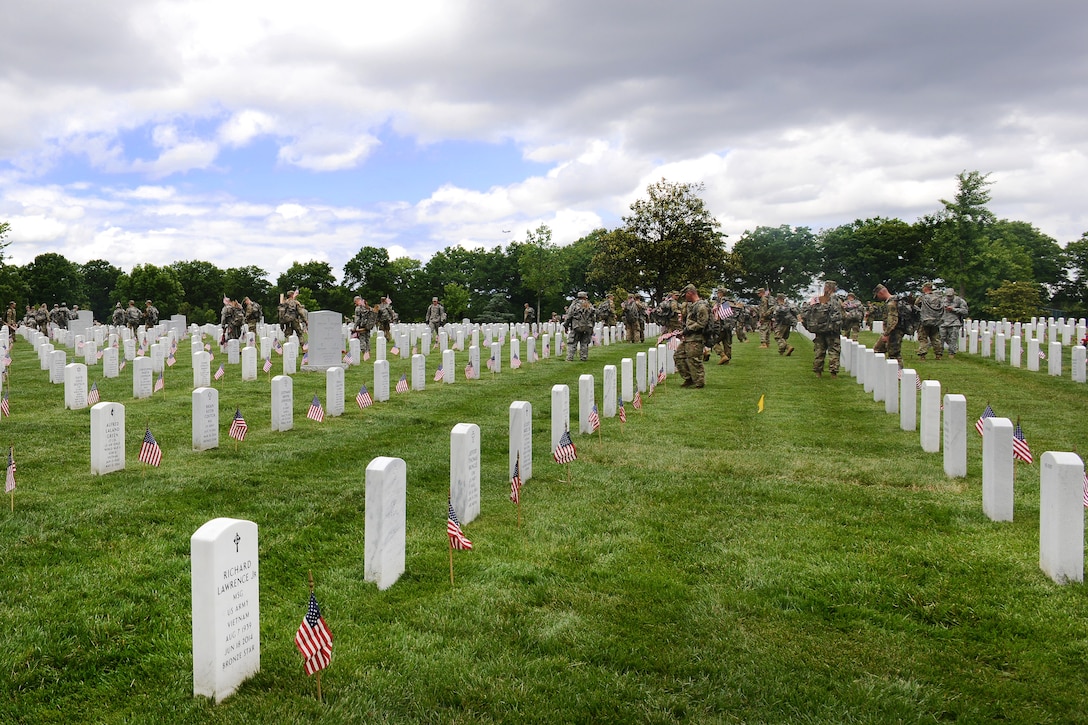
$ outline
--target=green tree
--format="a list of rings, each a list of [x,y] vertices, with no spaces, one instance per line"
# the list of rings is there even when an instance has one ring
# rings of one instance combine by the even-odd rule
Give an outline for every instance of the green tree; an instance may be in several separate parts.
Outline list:
[[[23,271],[23,279],[29,285],[31,297],[38,303],[45,302],[51,306],[55,303],[68,302],[74,303],[85,296],[83,279],[78,265],[58,253],[44,253],[35,257],[34,261],[27,265]]]
[[[1088,314],[1088,232],[1084,232],[1080,238],[1066,245],[1063,255],[1063,266],[1066,273],[1055,297],[1055,303],[1060,305],[1068,311],[1081,316]]]
[[[522,286],[535,297],[530,301],[536,309],[538,319],[540,319],[541,301],[557,297],[563,292],[567,282],[568,272],[566,261],[558,248],[552,241],[550,228],[542,223],[536,230],[527,232],[525,242],[517,248],[518,264]]]
[[[422,273],[422,263],[418,260],[406,257],[399,257],[390,261],[391,282],[392,286],[386,295],[394,298],[394,307],[402,320],[422,320],[431,297],[436,295],[430,293]]]
[[[130,273],[121,275],[117,281],[116,290],[123,305],[131,298],[141,310],[144,301],[150,299],[160,311],[160,317],[168,317],[180,307],[184,292],[173,270],[169,267],[161,267],[151,264],[135,265]]]
[[[450,282],[443,287],[442,301],[444,307],[450,322],[463,317],[468,308],[469,300],[469,291],[459,284]]]
[[[853,292],[861,299],[867,299],[877,284],[884,284],[895,293],[916,289],[932,275],[925,262],[926,230],[922,225],[911,225],[901,220],[876,217],[820,231],[817,240],[818,254],[823,260],[821,271],[825,278],[836,280],[840,289]]]
[[[380,297],[393,291],[393,274],[387,249],[368,246],[364,246],[344,265],[343,287],[353,296],[357,294],[372,303],[376,303]]]
[[[351,306],[351,295],[346,288],[338,286],[330,263],[312,260],[303,263],[295,262],[277,279],[277,287],[281,290],[301,289],[304,287],[309,289],[317,309],[344,310]]]
[[[221,300],[224,293],[224,272],[211,262],[199,260],[175,261],[169,265],[183,289],[182,301],[178,308],[177,312],[186,316],[188,320],[200,322],[214,322],[218,320],[222,305]]]
[[[753,231],[746,230],[733,249],[733,261],[739,273],[731,280],[735,291],[742,296],[752,297],[757,289],[762,287],[777,293],[793,296],[811,284],[818,270],[818,252],[815,237],[808,227],[791,228],[788,224],[777,227],[760,226]]]
[[[110,320],[114,304],[118,301],[115,291],[118,281],[123,273],[121,269],[104,260],[91,260],[81,266],[80,271],[84,281],[86,294],[81,303],[86,305],[93,313],[96,320],[106,322]]]
[[[278,304],[278,293],[272,295],[272,286],[269,280],[267,271],[255,265],[229,268],[223,272],[223,294],[233,299],[243,299],[248,296],[263,306],[266,320],[276,320],[275,310]],[[215,303],[221,303],[221,299],[217,298]],[[216,309],[217,315],[220,310]]]
[[[655,301],[660,300],[665,292],[689,282],[704,287],[713,285],[721,278],[726,260],[723,235],[719,230],[720,225],[698,194],[703,190],[703,184],[677,183],[662,180],[647,187],[648,198],[635,201],[631,206],[631,214],[623,218],[623,227],[599,236],[600,250],[594,257],[592,271],[587,280],[591,282],[649,292]]]
[[[483,309],[474,319],[474,321],[484,323],[507,322],[513,322],[517,317],[511,312],[509,300],[502,293],[495,293],[490,299]]]
[[[989,290],[988,297],[990,301],[989,314],[996,319],[1007,319],[1011,321],[1027,322],[1033,317],[1040,315],[1042,311],[1042,288],[1039,284],[1028,281],[1004,281],[999,287]]]
[[[957,175],[958,191],[952,200],[940,199],[943,208],[934,217],[934,232],[931,242],[930,255],[934,262],[937,275],[959,291],[972,306],[976,304],[985,296],[986,284],[975,284],[981,267],[993,259],[984,256],[983,249],[988,238],[988,229],[997,220],[987,206],[991,198],[989,176],[976,171],[964,171]]]
[[[568,271],[568,284],[563,291],[565,297],[573,297],[580,291],[586,291],[591,300],[602,300],[613,285],[610,281],[604,279],[600,276],[592,274],[594,260],[602,248],[602,241],[608,230],[600,228],[566,246],[560,247],[560,254]],[[553,304],[559,304],[564,300],[558,300]]]

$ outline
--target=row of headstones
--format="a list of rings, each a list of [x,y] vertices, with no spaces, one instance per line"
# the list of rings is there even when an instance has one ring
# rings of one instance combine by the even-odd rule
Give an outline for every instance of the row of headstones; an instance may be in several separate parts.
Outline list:
[[[1074,319],[1073,318],[1032,318],[1029,323],[1011,322],[1004,319],[1000,321],[980,320],[969,320],[966,324],[967,332],[974,331],[980,335],[988,331],[992,336],[1003,334],[1007,340],[1017,336],[1023,339],[1035,339],[1040,345],[1058,342],[1065,347],[1078,344],[1088,333],[1088,325],[1085,318]]]
[[[941,382],[930,380],[921,382],[921,407],[919,413],[917,373],[914,369],[900,369],[899,362],[842,337],[842,368],[854,377],[867,393],[872,393],[874,402],[884,402],[886,414],[899,414],[901,430],[908,431],[920,430],[920,445],[925,452],[936,453],[944,450],[943,464],[946,475],[954,478],[967,476],[967,449],[968,421],[966,397],[960,394],[941,395]],[[1084,539],[1083,495],[1084,491],[1084,463],[1075,453],[1047,452],[1041,457],[1040,483],[1040,567],[1056,582],[1083,581]],[[1013,425],[1008,419],[992,417],[984,420],[983,453],[983,510],[994,521],[1011,521],[1013,516],[1014,469],[1013,446]]]
[[[1005,332],[983,328],[981,332],[973,330],[969,333],[968,351],[986,358],[992,357],[998,362],[1008,362],[1011,367],[1020,368],[1023,349],[1022,339],[1018,334],[1007,337]],[[1048,375],[1059,377],[1063,375],[1063,359],[1065,343],[1061,340],[1052,339],[1047,345],[1046,353],[1041,355],[1040,340],[1035,337],[1027,338],[1026,368],[1030,371],[1038,371],[1040,367],[1040,359],[1046,357]],[[1075,382],[1086,383],[1086,348],[1078,342],[1084,337],[1081,329],[1081,336],[1071,350],[1071,379]]]

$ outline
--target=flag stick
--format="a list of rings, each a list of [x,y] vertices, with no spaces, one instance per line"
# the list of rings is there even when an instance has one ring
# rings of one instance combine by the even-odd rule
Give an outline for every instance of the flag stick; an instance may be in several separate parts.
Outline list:
[[[597,430],[599,438],[599,443],[603,443],[603,436],[600,425],[598,425]]]
[[[321,680],[322,671],[318,670],[316,679],[317,691],[317,699],[323,703]],[[309,591],[312,597],[315,588],[314,579],[312,574],[312,570],[308,570],[308,579]]]
[[[453,543],[451,539],[449,542],[449,562],[450,578],[451,588],[454,584],[454,579],[453,556]]]
[[[567,483],[572,483],[571,468],[569,461],[566,465],[567,473]]]

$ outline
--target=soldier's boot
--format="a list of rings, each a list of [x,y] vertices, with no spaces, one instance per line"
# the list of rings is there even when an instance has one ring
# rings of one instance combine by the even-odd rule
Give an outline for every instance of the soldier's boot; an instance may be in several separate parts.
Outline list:
[[[815,371],[817,378],[822,378],[823,372],[822,370],[817,370],[819,371]]]
[[[710,356],[710,351],[705,349],[704,348],[703,357],[703,361],[705,362],[709,360]]]
[[[786,357],[791,356],[795,349],[793,346],[789,346],[785,353]]]
[[[696,383],[691,386],[694,388],[702,388],[706,387],[704,382],[699,382],[701,383]]]
[[[693,381],[689,379],[685,379],[683,383],[682,383],[680,387],[682,388],[686,388],[691,387],[694,385]]]
[[[724,365],[729,363],[730,362],[730,358],[724,354],[722,354],[717,364],[720,365]]]
[[[766,349],[770,346],[766,343],[761,343],[759,347],[762,349]]]
[[[838,375],[837,371],[834,371],[830,373],[830,377],[833,379],[836,379]]]
[[[920,361],[925,361],[926,359],[926,355],[924,354],[919,354],[919,356],[918,356]]]

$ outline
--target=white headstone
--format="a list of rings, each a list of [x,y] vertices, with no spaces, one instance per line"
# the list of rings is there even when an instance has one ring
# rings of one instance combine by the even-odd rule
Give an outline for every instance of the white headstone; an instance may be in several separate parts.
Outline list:
[[[615,417],[617,409],[617,370],[615,365],[605,365],[603,369],[603,407],[600,415],[605,418],[610,418]]]
[[[403,459],[387,457],[376,457],[367,465],[365,477],[364,579],[377,584],[379,590],[386,590],[394,584],[405,569],[406,521],[406,465]]]
[[[965,477],[967,473],[967,404],[965,396],[958,394],[945,394],[944,399],[944,422],[943,426],[944,470],[948,477]]]
[[[998,333],[995,337],[995,360],[998,362],[1006,362],[1007,340],[1006,335],[1003,333]]]
[[[361,353],[361,344],[358,338],[353,337],[349,339],[348,346],[348,351],[351,361],[351,365],[357,366],[361,364],[362,360]]]
[[[213,697],[217,703],[234,693],[242,682],[260,670],[260,640],[258,531],[255,522],[229,518],[217,518],[205,523],[191,537],[191,575],[194,696]]]
[[[1071,367],[1071,377],[1073,382],[1086,383],[1086,368],[1086,346],[1078,345],[1072,348]]]
[[[886,357],[884,353],[875,353],[871,364],[872,390],[874,402],[880,402],[885,400],[886,382]]]
[[[333,366],[326,369],[326,404],[325,411],[326,415],[335,417],[343,414],[345,405],[345,371],[343,367]]]
[[[299,345],[295,342],[289,341],[282,344],[283,349],[282,360],[284,375],[292,375],[297,372],[297,368]]]
[[[1049,342],[1049,350],[1047,359],[1048,367],[1048,375],[1059,377],[1062,375],[1063,351],[1062,345],[1060,341]]]
[[[135,340],[130,337],[126,337],[122,342],[123,348],[123,352],[125,360],[131,362],[136,356],[136,349]]]
[[[899,411],[899,400],[900,396],[899,387],[900,369],[898,360],[892,359],[884,361],[884,368],[882,372],[884,377],[884,392],[885,412],[888,414],[897,414]]]
[[[478,424],[460,423],[452,428],[450,440],[450,497],[461,523],[466,526],[480,514],[480,430]]]
[[[595,380],[593,375],[589,374],[583,374],[579,376],[579,396],[578,400],[579,410],[579,432],[584,434],[593,432],[589,420],[591,409],[595,402]]]
[[[661,365],[658,360],[658,349],[654,346],[650,346],[646,352],[647,378],[647,384],[648,388],[654,388],[658,383],[658,374]]]
[[[929,453],[936,453],[940,451],[941,432],[941,382],[933,380],[925,380],[922,385],[921,397],[920,436],[922,451]]]
[[[241,376],[243,381],[254,381],[258,379],[257,350],[254,346],[248,346],[241,350]]]
[[[194,388],[207,387],[211,385],[211,376],[210,367],[212,354],[202,350],[193,354],[193,384]]]
[[[64,397],[66,409],[75,410],[83,410],[87,405],[87,394],[88,390],[87,379],[87,367],[82,363],[73,363],[66,365],[64,373]]]
[[[132,361],[131,365],[133,373],[133,398],[140,399],[152,397],[153,393],[153,382],[152,363],[150,359],[146,357],[138,357]]]
[[[117,348],[113,347],[107,347],[103,352],[103,374],[104,378],[115,378],[119,376],[119,353]]]
[[[53,384],[64,385],[65,368],[67,364],[66,350],[55,350],[50,353],[49,359],[50,365],[50,382]]]
[[[1011,366],[1017,368],[1021,367],[1022,349],[1022,338],[1018,335],[1013,335],[1010,342],[1009,362]]]
[[[373,371],[374,371],[374,387],[373,399],[377,402],[383,402],[389,400],[390,390],[390,375],[389,362],[386,360],[379,360],[374,363]]]
[[[520,475],[523,482],[530,480],[532,476],[532,404],[527,401],[514,401],[509,408],[509,454],[508,477],[512,477],[515,462],[520,461]]]
[[[83,351],[85,364],[89,367],[93,367],[97,365],[98,357],[98,344],[93,340],[89,340],[84,343]]]
[[[1035,338],[1030,338],[1028,342],[1027,362],[1026,366],[1029,371],[1038,371],[1040,368],[1040,360],[1039,356],[1040,350],[1040,345],[1039,340]]]
[[[1014,470],[1013,447],[1013,423],[1008,419],[991,416],[983,421],[983,448],[982,489],[984,514],[994,521],[1013,521]]]
[[[900,384],[899,409],[901,430],[908,431],[914,431],[917,427],[918,394],[917,387],[917,372],[912,369],[903,369]]]
[[[426,356],[420,352],[412,356],[411,365],[411,389],[415,391],[420,391],[425,390],[426,384]]]
[[[162,343],[153,343],[150,347],[150,357],[152,364],[152,371],[157,374],[163,370],[164,366],[165,355],[166,349]]]
[[[322,310],[308,313],[308,353],[307,364],[303,366],[303,370],[316,371],[323,371],[335,366],[343,366],[343,339],[341,330],[343,318],[342,313],[326,310]]]
[[[1084,538],[1084,517],[1083,494],[1084,466],[1082,459],[1074,452],[1044,452],[1041,460],[1040,481],[1040,568],[1057,583],[1083,582]]]
[[[271,426],[273,431],[285,431],[293,429],[293,379],[286,375],[277,375],[272,378],[271,389]]]
[[[637,352],[635,360],[635,374],[637,390],[640,392],[646,392],[647,388],[647,354],[644,352]]]
[[[125,408],[121,403],[101,402],[92,407],[90,415],[91,437],[91,475],[103,475],[111,472],[125,469]]]
[[[570,394],[568,385],[556,384],[551,388],[551,398],[552,402],[551,413],[551,452],[555,451],[564,432],[569,429],[569,400]]]
[[[470,345],[469,350],[469,363],[471,364],[474,371],[475,378],[478,379],[481,377],[480,350],[477,345]]]
[[[620,369],[620,397],[623,402],[628,403],[633,400],[634,392],[633,367],[633,362],[631,358],[622,358]]]
[[[200,451],[218,448],[219,444],[219,423],[218,390],[211,387],[198,387],[192,393],[192,438],[193,450]]]
[[[456,354],[454,350],[450,349],[444,349],[442,355],[443,377],[443,382],[447,384],[453,384],[456,379]]]

